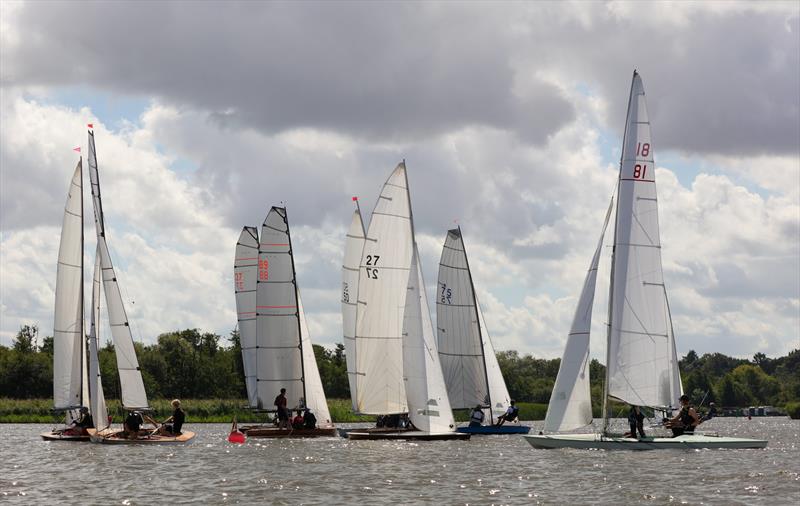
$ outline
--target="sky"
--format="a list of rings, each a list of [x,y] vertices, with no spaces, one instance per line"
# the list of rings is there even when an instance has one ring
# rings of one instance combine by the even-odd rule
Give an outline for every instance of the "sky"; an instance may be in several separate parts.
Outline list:
[[[232,270],[235,245],[242,225],[260,226],[271,205],[287,205],[300,287],[313,342],[329,346],[342,341],[340,304],[341,262],[355,195],[368,213],[387,177],[401,159],[406,159],[417,236],[429,296],[435,288],[439,258],[447,229],[461,225],[477,292],[495,348],[553,358],[561,355],[575,307],[616,180],[631,74],[637,68],[643,78],[653,134],[664,272],[679,354],[721,352],[733,356],[782,355],[800,346],[800,9],[798,2],[424,2],[5,2],[0,3],[0,344],[8,346],[22,324],[38,324],[42,335],[52,335],[57,253],[63,209],[79,146],[86,146],[86,124],[94,125],[109,244],[135,339],[152,344],[160,333],[192,327],[226,336],[237,326]],[[600,264],[591,354],[603,358],[608,281],[607,260]],[[87,232],[85,266],[93,265],[94,237]]]

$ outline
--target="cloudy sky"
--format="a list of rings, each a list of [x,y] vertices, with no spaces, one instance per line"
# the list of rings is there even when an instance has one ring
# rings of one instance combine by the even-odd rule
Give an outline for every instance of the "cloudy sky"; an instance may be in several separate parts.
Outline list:
[[[632,69],[642,73],[651,116],[657,171],[664,267],[679,351],[780,355],[800,346],[800,11],[798,2],[609,3],[195,2],[2,2],[0,6],[0,344],[8,345],[21,324],[38,323],[44,335],[51,335],[58,240],[66,192],[78,157],[71,148],[86,144],[86,123],[94,123],[109,241],[136,339],[152,343],[160,332],[191,327],[227,334],[236,326],[232,273],[234,247],[242,225],[260,225],[271,204],[287,204],[299,276],[313,341],[327,346],[341,341],[339,290],[343,243],[355,194],[369,211],[385,179],[400,159],[407,159],[416,227],[429,292],[434,290],[439,254],[448,228],[461,224],[479,296],[495,346],[547,357],[560,356],[579,291],[614,187]],[[595,310],[593,355],[603,356],[605,309]],[[93,265],[93,234],[87,232],[86,265]],[[608,281],[598,283],[597,303],[605,304]]]

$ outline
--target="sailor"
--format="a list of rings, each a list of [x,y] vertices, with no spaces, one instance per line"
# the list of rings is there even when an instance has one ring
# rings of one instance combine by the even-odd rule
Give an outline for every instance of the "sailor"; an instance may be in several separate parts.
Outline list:
[[[481,405],[476,405],[472,412],[470,416],[469,427],[481,427],[484,420],[484,414],[482,410]]]
[[[128,415],[124,421],[123,426],[125,436],[130,439],[137,439],[141,425],[144,423],[142,416],[138,411],[131,411]]]
[[[290,413],[287,408],[287,399],[285,395],[286,391],[285,387],[280,389],[280,394],[275,398],[274,403],[277,409],[278,421],[279,421],[278,428],[289,428],[289,419]]]
[[[515,421],[518,417],[519,412],[519,408],[515,406],[515,400],[512,399],[509,406],[504,414],[499,416],[497,421],[496,426],[501,426],[507,421],[511,422]]]
[[[303,428],[304,424],[304,418],[303,420],[302,410],[298,409],[296,412],[296,416],[292,419],[291,424],[293,429],[299,429]]]
[[[678,414],[668,422],[668,427],[671,428],[674,436],[679,436],[683,434],[694,434],[695,427],[701,422],[695,410],[690,404],[688,395],[685,394],[680,397],[680,401],[682,406]]]
[[[639,406],[631,405],[630,411],[628,416],[628,420],[630,428],[630,437],[635,438],[637,434],[637,429],[641,438],[646,437],[643,427],[644,416],[641,412]]]
[[[80,415],[79,419],[73,421],[70,425],[70,432],[77,434],[86,434],[86,429],[95,427],[94,426],[93,418],[89,412],[89,408],[84,406],[80,408]]]
[[[185,421],[185,413],[181,407],[181,402],[179,399],[175,399],[170,402],[173,408],[173,412],[172,416],[165,420],[159,430],[159,434],[170,436],[177,436],[181,435],[181,428]]]
[[[315,416],[310,409],[306,407],[303,419],[304,419],[304,429],[315,429],[317,420]]]
[[[707,414],[702,418],[701,422],[704,422],[710,420],[715,417],[716,417],[718,413],[714,402],[710,402],[709,406],[709,410]]]

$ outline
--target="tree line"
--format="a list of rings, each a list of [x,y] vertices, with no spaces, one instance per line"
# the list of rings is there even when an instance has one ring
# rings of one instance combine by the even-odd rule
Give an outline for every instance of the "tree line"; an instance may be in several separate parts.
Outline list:
[[[196,329],[186,329],[160,334],[155,344],[134,343],[146,390],[150,398],[246,399],[239,333],[235,330],[225,337]],[[800,348],[783,357],[769,358],[762,353],[755,354],[752,360],[730,357],[720,353],[699,355],[692,350],[679,361],[684,389],[696,404],[713,402],[724,407],[744,407],[754,405],[782,406],[800,401]],[[40,338],[36,325],[21,326],[10,347],[0,346],[0,397],[19,399],[43,398],[52,397],[53,337]],[[511,397],[520,402],[548,403],[561,359],[541,359],[528,354],[522,356],[516,351],[503,351],[496,354]],[[328,398],[350,398],[343,344],[337,344],[332,350],[315,344],[314,349],[321,378]],[[98,352],[105,396],[110,399],[119,399],[119,381],[113,344],[109,341]],[[598,411],[601,402],[605,367],[594,358],[589,365],[593,405]]]

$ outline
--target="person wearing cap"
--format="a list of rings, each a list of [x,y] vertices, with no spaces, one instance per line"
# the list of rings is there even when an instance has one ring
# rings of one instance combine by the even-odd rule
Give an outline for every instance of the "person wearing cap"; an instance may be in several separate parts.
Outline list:
[[[510,405],[507,410],[504,414],[499,416],[497,421],[496,426],[502,426],[506,421],[511,422],[515,421],[518,417],[519,412],[519,408],[515,406],[515,400],[511,399],[510,401]]]
[[[481,405],[476,405],[472,412],[470,416],[469,427],[478,427],[482,426],[484,419],[484,414]]]
[[[710,402],[709,406],[709,410],[707,414],[705,414],[701,420],[701,422],[704,422],[710,420],[715,417],[716,417],[718,413],[714,402]]]
[[[667,427],[671,429],[674,436],[679,436],[685,434],[694,434],[695,427],[700,423],[700,419],[696,411],[690,404],[690,400],[688,395],[685,394],[680,397],[680,401],[682,406],[678,414],[667,423]]]

